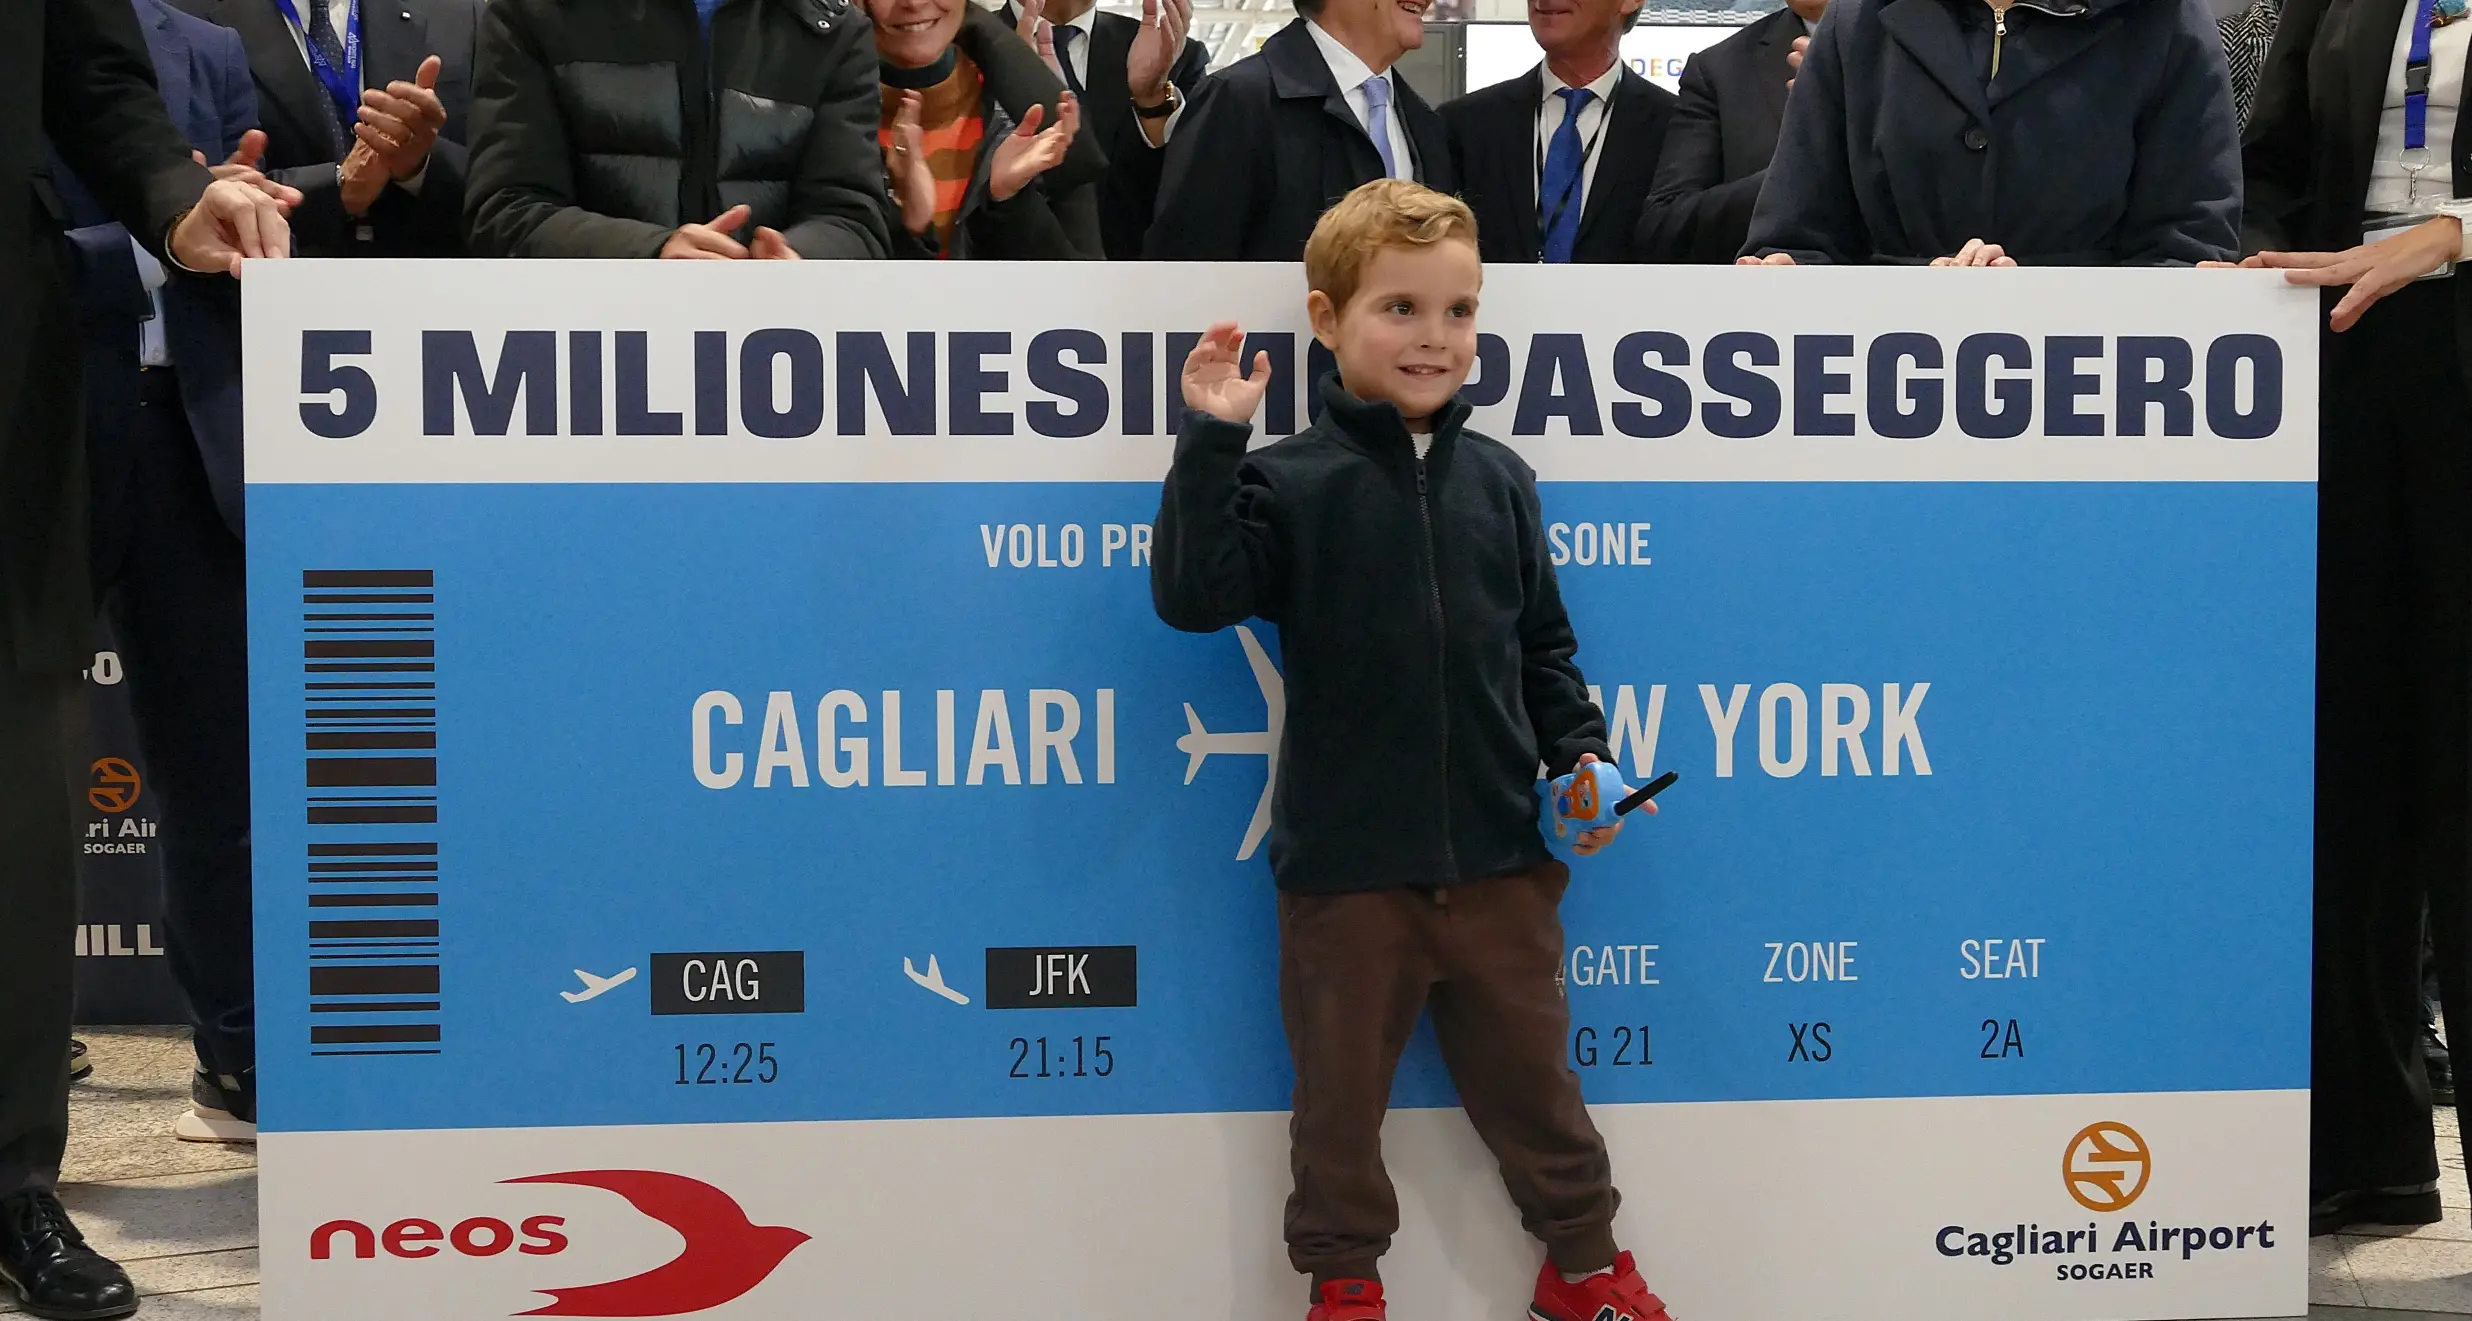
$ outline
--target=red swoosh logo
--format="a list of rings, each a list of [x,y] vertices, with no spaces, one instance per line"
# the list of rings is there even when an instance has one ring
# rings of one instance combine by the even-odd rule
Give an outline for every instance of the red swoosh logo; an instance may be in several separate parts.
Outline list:
[[[737,1299],[764,1281],[787,1255],[810,1238],[794,1228],[754,1225],[733,1198],[709,1184],[674,1174],[639,1170],[596,1170],[537,1175],[502,1181],[511,1184],[561,1184],[600,1188],[623,1197],[641,1213],[672,1228],[686,1240],[679,1256],[649,1272],[606,1283],[541,1290],[555,1300],[552,1304],[520,1315],[610,1318],[675,1316],[707,1310]]]

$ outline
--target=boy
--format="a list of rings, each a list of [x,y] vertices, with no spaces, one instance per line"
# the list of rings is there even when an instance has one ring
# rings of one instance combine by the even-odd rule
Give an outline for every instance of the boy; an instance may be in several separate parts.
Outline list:
[[[1557,983],[1563,940],[1557,909],[1570,872],[1548,853],[1538,828],[1535,771],[1542,758],[1558,773],[1607,755],[1604,721],[1571,658],[1577,647],[1543,543],[1533,471],[1506,447],[1462,428],[1470,407],[1456,396],[1472,365],[1481,274],[1473,215],[1461,201],[1402,180],[1362,184],[1320,219],[1305,250],[1312,326],[1340,369],[1319,385],[1324,417],[1311,429],[1248,456],[1249,423],[1270,380],[1266,354],[1240,374],[1241,330],[1215,325],[1184,367],[1186,415],[1156,526],[1153,603],[1169,625],[1205,633],[1257,616],[1279,625],[1288,702],[1270,847],[1279,894],[1282,1010],[1297,1074],[1286,1232],[1292,1264],[1314,1281],[1311,1321],[1385,1321],[1376,1264],[1398,1226],[1398,1204],[1380,1158],[1380,1132],[1397,1058],[1425,1006],[1472,1122],[1498,1161],[1527,1228],[1549,1246],[1531,1310],[1536,1321],[1668,1321],[1610,1232],[1617,1204],[1606,1153],[1564,1057],[1569,1014]],[[1581,836],[1582,855],[1611,843],[1609,828]]]

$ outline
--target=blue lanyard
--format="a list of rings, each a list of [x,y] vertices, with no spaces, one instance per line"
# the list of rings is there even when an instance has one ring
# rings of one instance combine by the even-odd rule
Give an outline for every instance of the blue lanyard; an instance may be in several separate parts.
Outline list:
[[[2425,152],[2427,107],[2431,76],[2432,42],[2436,0],[2418,0],[2405,71],[2405,148],[2407,152]]]
[[[334,105],[339,122],[348,140],[351,125],[357,121],[361,94],[362,55],[360,6],[358,0],[350,0],[343,39],[344,68],[336,69],[315,40],[310,39],[308,26],[304,23],[293,0],[276,0],[285,17],[300,34],[313,72],[324,87]],[[2425,66],[2426,35],[2424,29],[2423,42]],[[326,0],[306,0],[321,5]],[[2423,0],[2424,9],[2434,0]]]

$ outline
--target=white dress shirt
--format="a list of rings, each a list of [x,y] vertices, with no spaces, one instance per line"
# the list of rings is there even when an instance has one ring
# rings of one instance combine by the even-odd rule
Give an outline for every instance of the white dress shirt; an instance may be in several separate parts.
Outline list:
[[[1094,4],[1069,22],[1051,25],[1055,30],[1050,37],[1058,36],[1064,28],[1075,29],[1079,35],[1070,41],[1057,40],[1055,44],[1060,58],[1071,71],[1071,82],[1084,88],[1089,87],[1089,66],[1091,41],[1095,31],[1095,21],[1098,11]]]
[[[344,39],[348,31],[353,0],[327,0],[326,10],[339,41]],[[291,35],[305,67],[311,70],[314,79],[315,68],[309,57],[307,35],[302,29],[286,20],[285,26]],[[414,195],[418,194],[425,179],[427,161],[407,179],[392,181],[392,185]],[[318,0],[294,0],[294,8],[305,24],[309,18],[308,6]],[[322,96],[325,91],[324,82],[316,82]],[[363,50],[365,59],[367,45],[364,38]],[[368,84],[364,69],[363,86]]]
[[[2418,172],[2417,187],[2403,163],[2405,135],[2405,80],[2416,6],[2407,2],[2390,65],[2364,209],[2372,213],[2427,214],[2433,203],[2454,197],[2453,142],[2463,95],[2467,56],[2472,54],[2472,20],[2460,20],[2432,30],[2430,80],[2426,111],[2426,165]],[[2467,227],[2465,259],[2472,259],[2472,226]]]
[[[132,237],[131,246],[137,272],[151,307],[150,313],[139,325],[138,353],[141,366],[160,367],[170,365],[164,330],[164,305],[161,291],[167,279],[163,266]]]
[[[1583,215],[1587,195],[1592,191],[1594,175],[1609,145],[1602,139],[1609,101],[1624,69],[1619,58],[1601,75],[1586,87],[1592,95],[1579,113],[1575,126],[1583,149],[1595,146],[1585,157],[1580,188],[1569,204]],[[1543,99],[1539,109],[1534,160],[1539,169],[1532,179],[1532,191],[1542,186],[1542,164],[1550,152],[1552,138],[1564,119],[1566,102],[1557,94],[1569,85],[1541,63],[1538,72],[1542,81]],[[1539,198],[1540,207],[1548,204]]]
[[[1391,84],[1391,100],[1377,125],[1363,86],[1376,76],[1375,71],[1309,18],[1306,25],[1345,101],[1368,135],[1385,134],[1392,147],[1391,157],[1395,164],[1395,177],[1412,180],[1418,179],[1419,171],[1413,145],[1395,109],[1399,90],[1395,78]]]

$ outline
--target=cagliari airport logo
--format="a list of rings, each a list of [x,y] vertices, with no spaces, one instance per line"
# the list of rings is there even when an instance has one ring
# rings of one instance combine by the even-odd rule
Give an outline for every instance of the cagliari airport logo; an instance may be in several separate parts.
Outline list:
[[[1938,1229],[1933,1240],[1938,1254],[1956,1264],[2008,1269],[2030,1258],[2052,1258],[2053,1279],[2060,1282],[2153,1280],[2174,1265],[2222,1255],[2274,1251],[2286,1236],[2284,1228],[2264,1219],[2239,1223],[2166,1223],[2129,1214],[2157,1181],[2158,1154],[2136,1129],[2114,1120],[2087,1124],[2069,1139],[2059,1161],[2061,1190],[2093,1217],[2079,1223],[2051,1225],[2034,1220],[1990,1229],[1951,1224]]]

